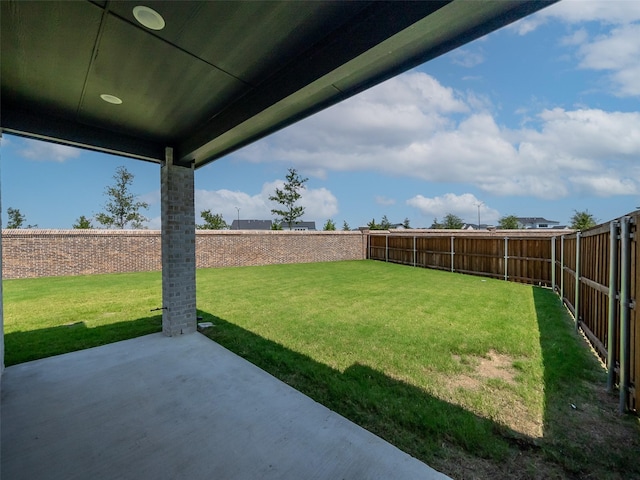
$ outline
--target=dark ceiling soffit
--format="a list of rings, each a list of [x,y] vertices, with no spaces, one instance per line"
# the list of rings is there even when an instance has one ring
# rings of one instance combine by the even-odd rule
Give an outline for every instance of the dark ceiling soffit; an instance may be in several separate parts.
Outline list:
[[[324,42],[315,46],[298,58],[287,68],[283,69],[225,110],[211,119],[207,124],[178,146],[178,158],[184,162],[195,159],[197,168],[223,156],[219,154],[210,157],[198,158],[194,152],[209,143],[214,144],[216,138],[270,107],[274,106],[308,85],[370,50],[382,42],[426,17],[452,0],[425,2],[409,2],[400,4],[393,2],[375,2],[358,14],[358,17],[327,37]],[[292,121],[286,121],[274,129],[267,126],[265,131],[247,142],[243,141],[234,150],[238,148],[309,115],[309,113],[298,116]],[[345,97],[339,96],[335,101],[316,109],[312,113],[335,103]]]
[[[35,138],[106,153],[114,154],[156,163],[161,163],[165,157],[165,146],[157,143],[103,129],[39,112],[36,114],[25,111],[24,106],[14,108],[3,103],[2,108],[2,131],[9,133],[30,138]]]
[[[511,23],[554,3],[560,0],[529,0],[514,3],[512,8],[489,20],[442,44],[406,58],[395,56],[390,61],[393,65],[346,90],[341,91],[334,87],[336,94],[325,100],[302,109],[294,115],[282,117],[281,121],[267,124],[254,135],[244,136],[240,133],[237,139],[227,147],[216,149],[216,139],[224,133],[230,132],[244,121],[251,121],[251,117],[270,107],[286,101],[302,86],[293,80],[305,79],[309,84],[313,79],[308,79],[309,69],[314,62],[320,62],[323,67],[335,60],[336,53],[332,48],[339,42],[350,44],[349,39],[356,28],[371,29],[384,10],[379,10],[368,18],[333,37],[331,41],[317,49],[303,61],[295,65],[285,74],[261,86],[232,106],[230,110],[210,120],[208,124],[190,139],[180,145],[177,150],[177,156],[183,164],[194,162],[197,169],[271,134],[366,90],[378,84]],[[351,60],[345,63],[357,62],[357,56],[365,52],[361,43],[354,47],[362,50],[354,54],[350,50]],[[394,35],[385,31],[385,38],[376,37],[376,43],[365,48],[375,48],[378,44]],[[427,16],[427,12],[422,11],[414,17],[408,16],[413,20],[405,28]],[[203,147],[213,153],[203,156],[196,151]],[[431,7],[432,12],[450,2],[438,2],[437,8]],[[397,28],[393,34],[397,33],[404,28]],[[327,76],[333,70],[325,70]],[[380,52],[381,57],[385,56],[386,52]],[[322,82],[322,74],[317,79]],[[415,2],[419,4],[432,2]],[[383,15],[387,15],[391,12],[387,11]]]

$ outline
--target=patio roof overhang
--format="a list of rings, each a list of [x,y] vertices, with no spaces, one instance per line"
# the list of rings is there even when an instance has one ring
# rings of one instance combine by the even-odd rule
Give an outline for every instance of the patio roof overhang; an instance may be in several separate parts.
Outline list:
[[[527,0],[481,1],[273,1],[251,2],[227,1],[197,2],[173,1],[94,1],[1,1],[1,127],[5,132],[119,154],[159,163],[163,161],[166,147],[173,148],[176,163],[201,167],[237,149],[398,74],[549,5],[552,1]],[[133,10],[140,6],[149,7],[163,18],[154,17],[153,12],[139,8],[140,18],[152,21],[151,28],[143,26],[136,18]],[[101,99],[102,94],[119,98],[122,103],[114,104]]]

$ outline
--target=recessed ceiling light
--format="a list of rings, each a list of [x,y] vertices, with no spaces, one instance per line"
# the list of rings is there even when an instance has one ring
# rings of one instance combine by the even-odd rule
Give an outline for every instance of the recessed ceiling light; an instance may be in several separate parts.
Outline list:
[[[100,97],[104,101],[109,103],[118,105],[123,103],[121,99],[113,95],[107,94],[101,94]]]
[[[147,28],[154,30],[162,30],[165,26],[165,21],[161,15],[157,12],[149,7],[143,6],[137,6],[133,8],[133,14],[136,20],[141,24]]]

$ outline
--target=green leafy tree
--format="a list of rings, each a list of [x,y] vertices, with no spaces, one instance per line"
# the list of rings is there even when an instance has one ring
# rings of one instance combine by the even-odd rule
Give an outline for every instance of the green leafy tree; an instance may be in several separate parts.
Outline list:
[[[380,225],[376,223],[375,218],[373,218],[372,221],[367,223],[368,228],[371,230],[380,230],[382,229]]]
[[[405,219],[402,225],[406,229],[411,229],[410,222],[409,218],[405,218]]]
[[[332,219],[328,219],[324,225],[323,230],[326,231],[334,231],[336,230],[336,226]]]
[[[82,215],[75,221],[77,222],[73,224],[73,229],[90,229],[94,228],[92,224],[90,219]]]
[[[201,211],[200,214],[205,223],[200,225],[196,225],[196,229],[217,230],[223,230],[228,228],[228,225],[223,218],[221,214],[212,214],[210,209],[206,209],[208,210]]]
[[[593,215],[587,210],[581,211],[574,210],[574,213],[570,220],[570,228],[577,230],[584,230],[588,229],[597,225],[597,221]]]
[[[504,216],[500,218],[498,224],[498,228],[503,229],[519,229],[520,225],[518,219],[515,215],[507,215],[509,216]]]
[[[130,187],[133,182],[134,176],[123,166],[116,168],[116,172],[113,176],[115,183],[111,186],[106,187],[104,192],[108,199],[104,207],[105,212],[98,213],[95,217],[96,221],[107,228],[114,228],[123,229],[130,225],[132,228],[143,228],[143,222],[149,220],[139,211],[150,207],[146,202],[136,201],[135,195],[130,192]]]
[[[386,215],[383,215],[380,225],[380,229],[385,230],[389,230],[391,227],[390,221],[388,219]]]
[[[283,230],[282,223],[278,220],[274,220],[271,225],[271,230],[276,230],[274,231]]]
[[[432,224],[429,228],[434,229],[443,229],[444,227],[442,223],[438,222],[438,218],[434,218],[434,220]]]
[[[289,168],[285,183],[283,189],[276,188],[274,195],[269,196],[269,200],[278,203],[283,207],[280,209],[272,209],[271,213],[277,216],[290,230],[304,214],[305,208],[296,204],[301,197],[300,191],[304,189],[304,185],[308,180],[308,178],[301,178],[295,169]]]
[[[350,227],[346,220],[344,222],[343,220],[343,225],[342,230],[345,231],[350,231]]]
[[[7,209],[8,219],[6,229],[21,229],[26,221],[26,217],[21,213],[19,209],[15,209],[10,207]]]
[[[443,218],[443,228],[448,229],[460,229],[465,225],[461,218],[453,214],[449,213]]]

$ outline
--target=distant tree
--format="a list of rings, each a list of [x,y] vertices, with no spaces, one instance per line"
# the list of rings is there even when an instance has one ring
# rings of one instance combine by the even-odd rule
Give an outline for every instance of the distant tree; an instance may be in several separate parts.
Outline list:
[[[289,167],[285,183],[283,189],[276,188],[274,195],[269,196],[269,200],[283,205],[281,209],[272,209],[271,213],[278,216],[282,223],[284,223],[291,229],[304,214],[305,208],[296,204],[301,197],[300,191],[304,189],[304,185],[308,178],[301,178],[295,169]]]
[[[406,229],[411,229],[409,217],[405,218],[405,219],[403,223],[403,227]]]
[[[342,230],[345,231],[350,231],[350,227],[346,220],[344,222],[343,220],[343,225]]]
[[[449,213],[444,217],[443,224],[443,228],[448,229],[460,229],[465,225],[461,218],[453,214]]]
[[[514,215],[507,215],[509,216],[504,216],[500,218],[498,224],[498,228],[503,229],[518,229],[520,225],[519,224],[518,218]]]
[[[382,229],[380,225],[376,223],[375,218],[373,218],[372,221],[367,223],[368,228],[371,230],[380,230]]]
[[[90,229],[94,228],[92,224],[90,219],[89,219],[83,215],[82,215],[75,221],[77,222],[73,224],[73,229]]]
[[[584,230],[592,227],[596,225],[597,221],[593,215],[587,210],[581,211],[574,210],[574,213],[570,220],[570,228],[577,230]]]
[[[380,229],[383,230],[387,230],[391,228],[391,224],[386,215],[383,215],[382,220],[381,218]]]
[[[7,209],[8,219],[6,229],[21,229],[26,221],[26,217],[21,213],[19,209],[15,209],[10,207]]]
[[[200,225],[196,225],[196,229],[217,230],[228,229],[228,225],[224,220],[221,214],[212,214],[210,209],[208,209],[200,212],[201,217],[206,223]]]
[[[323,230],[326,231],[334,231],[336,230],[336,226],[332,219],[328,219],[324,225]]]
[[[134,175],[129,172],[123,165],[117,168],[113,178],[115,181],[114,185],[106,187],[104,193],[108,199],[104,207],[105,212],[98,213],[95,217],[96,221],[107,228],[114,228],[123,229],[130,225],[134,228],[143,228],[143,222],[148,221],[146,217],[140,213],[140,210],[150,207],[146,202],[136,201],[135,195],[130,192],[130,187],[133,181]]]
[[[442,223],[438,222],[438,218],[434,218],[434,220],[432,224],[429,228],[434,229],[443,229],[444,227]]]

